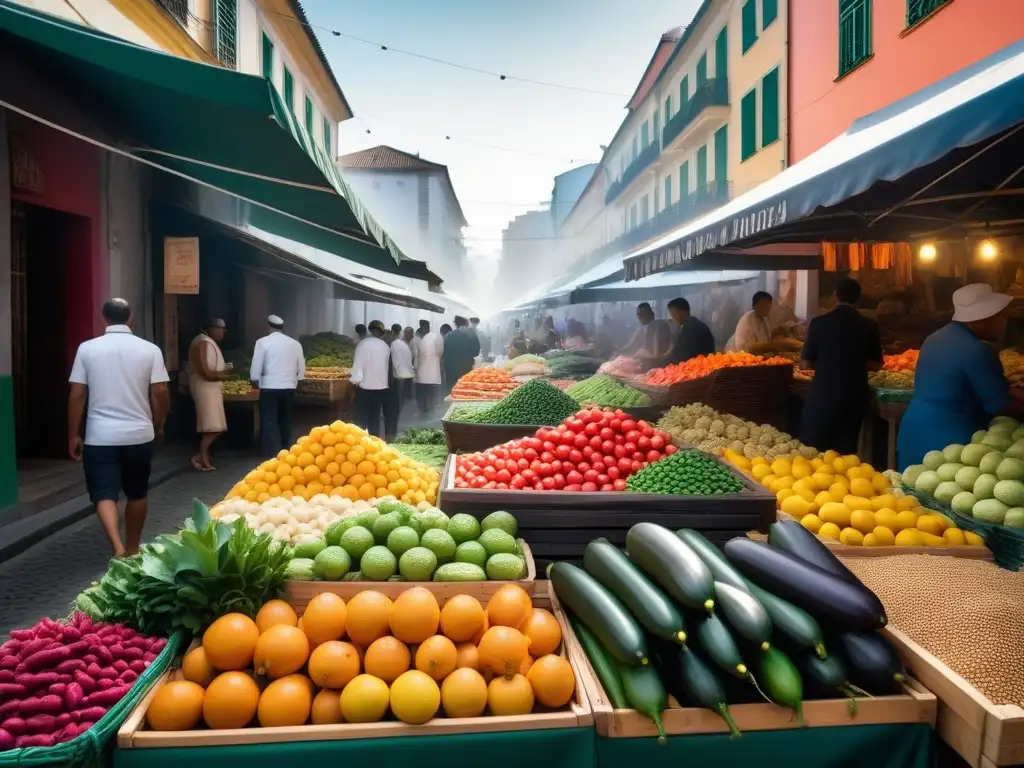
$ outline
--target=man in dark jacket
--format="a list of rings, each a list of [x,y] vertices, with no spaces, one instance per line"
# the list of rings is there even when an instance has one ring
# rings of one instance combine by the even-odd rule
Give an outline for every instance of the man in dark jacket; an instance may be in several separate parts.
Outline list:
[[[455,321],[456,328],[445,336],[443,362],[445,373],[445,390],[450,391],[461,377],[473,369],[474,359],[480,352],[480,346],[478,337],[468,326],[468,321],[464,317],[456,316]]]
[[[715,344],[712,332],[705,323],[690,314],[690,305],[686,299],[681,297],[671,300],[668,304],[668,310],[671,317],[679,326],[679,330],[675,337],[672,348],[668,354],[666,363],[671,364],[679,363],[701,355],[713,354],[715,350]]]

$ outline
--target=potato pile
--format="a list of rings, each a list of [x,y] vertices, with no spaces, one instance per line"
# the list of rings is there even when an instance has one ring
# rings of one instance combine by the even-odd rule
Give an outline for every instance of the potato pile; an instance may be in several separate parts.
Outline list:
[[[803,445],[795,438],[769,425],[759,425],[729,414],[719,413],[710,407],[699,403],[693,403],[685,406],[671,408],[658,423],[657,427],[707,453],[722,457],[727,449],[749,460],[759,457],[772,461],[776,458],[800,455],[809,459],[818,455],[818,450]]]
[[[884,604],[890,625],[901,631],[967,680],[993,703],[1024,705],[1024,574],[1000,569],[991,562],[951,557],[923,555],[906,555],[897,557],[864,558],[858,557],[844,558],[844,563]]]

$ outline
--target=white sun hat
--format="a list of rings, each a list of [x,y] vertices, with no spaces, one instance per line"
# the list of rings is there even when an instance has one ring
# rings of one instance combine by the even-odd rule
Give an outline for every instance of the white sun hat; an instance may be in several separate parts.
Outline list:
[[[972,322],[986,319],[997,314],[1003,310],[1012,302],[1013,298],[1008,295],[994,292],[988,284],[976,283],[963,286],[955,291],[952,296],[954,308],[953,320],[957,322]]]

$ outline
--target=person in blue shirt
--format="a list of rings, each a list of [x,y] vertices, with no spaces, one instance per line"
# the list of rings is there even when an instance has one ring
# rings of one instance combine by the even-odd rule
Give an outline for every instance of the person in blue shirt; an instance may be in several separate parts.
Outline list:
[[[962,287],[953,293],[954,314],[952,322],[929,336],[922,346],[916,368],[914,395],[900,426],[898,441],[898,464],[901,469],[921,463],[927,451],[940,450],[951,444],[968,444],[975,431],[985,428],[990,419],[1009,404],[1009,386],[997,353],[988,342],[1000,339],[1005,331],[1008,306],[1013,298],[1007,295],[996,293],[987,284],[971,284]]]

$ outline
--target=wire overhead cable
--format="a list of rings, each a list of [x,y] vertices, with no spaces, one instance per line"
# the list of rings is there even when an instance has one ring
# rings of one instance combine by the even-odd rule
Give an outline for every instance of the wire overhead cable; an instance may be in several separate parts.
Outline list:
[[[302,22],[289,14],[264,8],[264,12],[278,16],[299,25],[328,32],[334,36],[373,46],[385,52],[395,53],[453,68],[498,78],[502,81],[509,81],[562,90],[619,98],[629,98],[628,94],[588,88],[511,75],[459,63],[391,46],[320,25]]]

